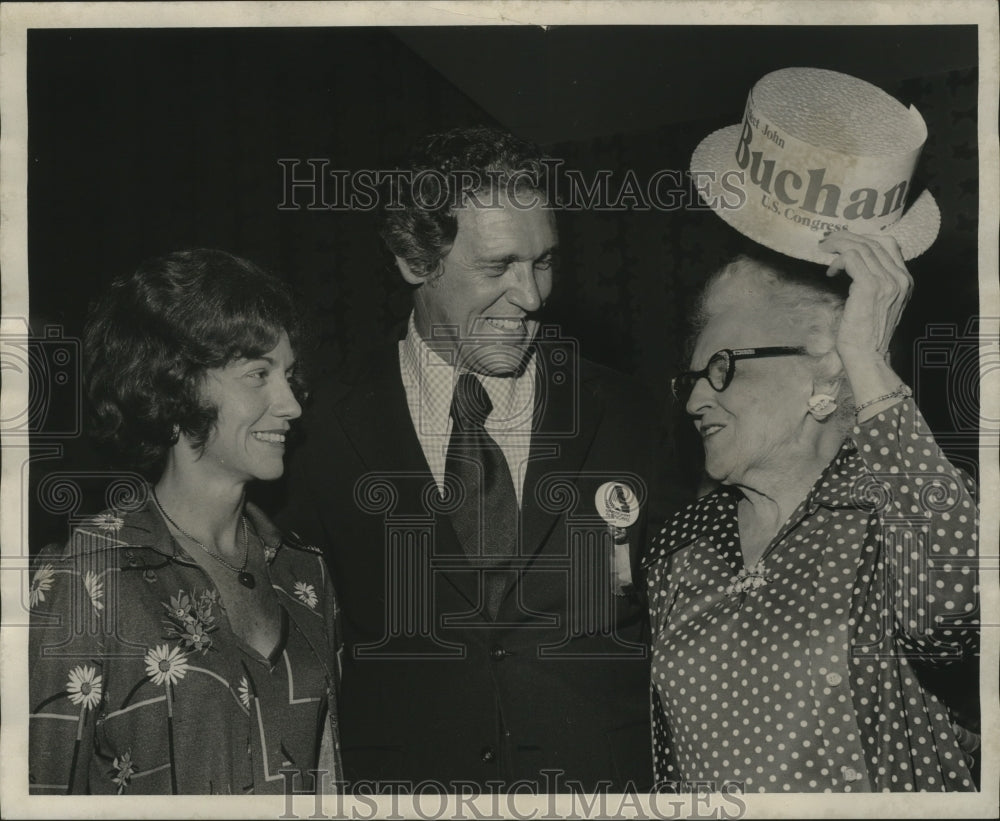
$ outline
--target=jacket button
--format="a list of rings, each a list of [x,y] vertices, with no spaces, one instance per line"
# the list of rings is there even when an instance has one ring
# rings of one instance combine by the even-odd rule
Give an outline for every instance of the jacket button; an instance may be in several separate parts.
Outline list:
[[[482,761],[487,762],[493,761],[495,757],[495,753],[492,747],[487,746],[482,749],[481,753],[481,757]]]
[[[838,686],[842,680],[842,676],[836,672],[832,672],[826,675],[826,682],[832,687]]]
[[[507,652],[503,647],[499,646],[493,646],[490,651],[491,658],[495,661],[500,661],[504,659],[507,654]]]
[[[852,767],[844,766],[842,770],[843,779],[847,782],[851,782],[859,780],[864,776]]]

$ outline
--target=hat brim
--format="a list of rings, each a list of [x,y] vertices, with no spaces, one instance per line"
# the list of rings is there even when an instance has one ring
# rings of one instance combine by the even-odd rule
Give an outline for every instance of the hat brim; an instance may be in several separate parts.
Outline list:
[[[793,257],[826,265],[834,261],[836,255],[821,251],[818,245],[824,233],[792,224],[781,214],[765,208],[751,206],[748,198],[757,195],[729,175],[725,188],[722,184],[723,174],[729,171],[739,171],[735,161],[734,150],[740,138],[742,124],[737,124],[713,132],[700,143],[692,155],[691,172],[710,172],[704,176],[699,173],[696,180],[703,203],[739,232],[768,248]],[[928,249],[937,237],[940,227],[940,211],[932,195],[925,189],[909,207],[900,220],[881,233],[891,236],[898,242],[904,260],[915,258]],[[742,188],[745,195],[741,207],[732,207],[734,195],[732,188]]]

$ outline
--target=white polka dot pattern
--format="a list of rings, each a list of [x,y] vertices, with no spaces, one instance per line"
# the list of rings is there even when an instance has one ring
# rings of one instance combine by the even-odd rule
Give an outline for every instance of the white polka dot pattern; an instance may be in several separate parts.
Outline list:
[[[738,490],[723,487],[680,512],[653,541],[648,574],[653,637],[652,684],[654,761],[657,781],[743,781],[746,791],[821,792],[972,790],[974,786],[944,705],[920,686],[913,663],[946,664],[977,648],[977,519],[973,486],[941,453],[912,402],[902,402],[858,427],[753,568],[743,568],[737,520]]]

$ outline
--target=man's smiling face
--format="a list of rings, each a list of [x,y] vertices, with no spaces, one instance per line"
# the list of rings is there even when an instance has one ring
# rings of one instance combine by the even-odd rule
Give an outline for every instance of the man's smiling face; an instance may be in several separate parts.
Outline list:
[[[471,203],[455,211],[458,227],[454,243],[441,263],[441,269],[420,284],[414,298],[416,330],[426,342],[446,343],[456,354],[455,366],[489,375],[509,375],[519,371],[538,329],[537,312],[551,292],[557,237],[554,214],[535,197],[522,196],[515,203],[502,194],[487,206]]]

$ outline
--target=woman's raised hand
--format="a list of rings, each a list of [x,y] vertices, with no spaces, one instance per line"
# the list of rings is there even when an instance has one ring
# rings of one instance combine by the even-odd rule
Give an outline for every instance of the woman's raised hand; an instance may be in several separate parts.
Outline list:
[[[907,269],[897,242],[890,236],[859,235],[846,231],[839,231],[831,234],[819,243],[822,250],[836,255],[836,259],[828,268],[827,275],[832,277],[843,270],[852,280],[836,342],[837,350],[845,364],[875,355],[884,360],[890,342],[912,290],[913,280]]]

